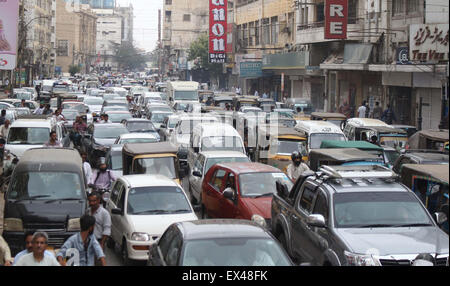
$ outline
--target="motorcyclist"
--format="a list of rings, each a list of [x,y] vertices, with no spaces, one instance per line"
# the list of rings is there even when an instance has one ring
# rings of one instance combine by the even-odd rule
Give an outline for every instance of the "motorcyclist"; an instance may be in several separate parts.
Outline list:
[[[292,162],[287,168],[287,176],[294,182],[296,182],[299,177],[306,171],[310,170],[310,169],[303,161],[302,155],[298,152],[296,151],[294,152],[293,152],[291,156]]]
[[[92,174],[91,179],[89,183],[89,187],[99,190],[108,190],[111,188],[111,184],[117,179],[115,175],[109,170],[107,168],[106,160],[104,157],[100,157],[98,163],[98,169],[95,169]]]
[[[71,138],[74,143],[75,146],[81,146],[81,139],[82,135],[86,132],[87,128],[87,126],[85,122],[83,120],[81,116],[77,116],[76,119],[76,120],[73,125],[73,132]]]

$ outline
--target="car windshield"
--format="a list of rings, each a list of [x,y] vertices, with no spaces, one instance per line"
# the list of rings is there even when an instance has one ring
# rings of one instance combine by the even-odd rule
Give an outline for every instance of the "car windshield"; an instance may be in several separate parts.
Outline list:
[[[202,143],[201,148],[202,151],[238,151],[242,152],[244,148],[241,138],[236,136],[212,136],[210,137],[206,137],[202,139]]]
[[[184,111],[188,105],[189,104],[187,104],[178,103],[174,106],[175,110],[180,111]]]
[[[249,173],[247,174],[241,174],[239,177],[241,196],[246,197],[253,197],[276,192],[276,182],[279,181],[287,185],[289,191],[293,185],[291,180],[283,173]]]
[[[104,99],[97,97],[88,97],[84,98],[84,103],[87,105],[103,105],[104,101]]]
[[[130,143],[154,143],[159,141],[155,138],[128,138],[126,139],[122,139],[117,143],[121,145],[122,145]]]
[[[178,174],[176,174],[175,161],[174,157],[164,157],[160,158],[153,158],[135,159],[133,167],[134,173],[139,174],[143,174],[162,175],[172,179],[178,178]]]
[[[53,172],[20,172],[14,178],[12,182],[12,191],[8,192],[8,199],[13,200],[23,200],[35,198],[37,200],[49,200],[60,199],[77,198],[82,199],[82,184],[80,176],[76,173],[51,171]]]
[[[133,118],[131,113],[109,113],[108,116],[112,123],[120,123],[124,120]]]
[[[251,238],[245,237],[243,238],[218,238],[200,239],[187,241],[182,254],[182,258],[180,262],[182,266],[292,266],[285,253],[275,240],[268,238]]]
[[[174,100],[184,100],[197,101],[199,100],[198,91],[175,91]]]
[[[277,146],[270,146],[271,150],[276,150],[276,154],[283,155],[290,155],[294,152],[296,151],[303,155],[305,157],[307,153],[306,148],[306,141],[288,140],[277,140],[276,142]],[[275,148],[272,147],[277,147]]]
[[[247,157],[236,157],[232,158],[211,158],[207,160],[206,165],[204,172],[205,175],[209,170],[210,168],[216,164],[223,163],[235,163],[235,162],[239,163],[243,163],[250,162],[250,159]]]
[[[428,216],[425,210],[412,192],[368,192],[361,189],[361,192],[343,193],[337,193],[333,195],[335,226],[337,228],[350,228],[395,226],[410,225],[426,225],[433,226],[432,222]]]
[[[191,213],[192,211],[191,207],[182,189],[175,186],[163,186],[159,187],[146,187],[134,188],[129,191],[128,196],[127,213],[130,215],[153,215],[168,214]]]
[[[128,130],[131,132],[142,132],[155,131],[155,129],[152,123],[150,122],[128,122],[127,125]]]
[[[309,148],[312,149],[319,149],[322,143],[322,141],[327,140],[342,141],[346,141],[346,137],[342,134],[336,133],[313,133],[315,134],[311,134]]]
[[[19,127],[11,128],[8,134],[8,138],[7,143],[13,145],[42,145],[47,142],[48,142],[49,138],[50,128],[35,128]]]
[[[106,139],[114,139],[120,136],[120,135],[129,133],[129,131],[124,127],[120,126],[100,127],[102,125],[97,125],[94,131],[94,136],[95,138]]]
[[[153,122],[158,123],[163,123],[166,117],[170,116],[173,113],[153,113],[150,120]]]

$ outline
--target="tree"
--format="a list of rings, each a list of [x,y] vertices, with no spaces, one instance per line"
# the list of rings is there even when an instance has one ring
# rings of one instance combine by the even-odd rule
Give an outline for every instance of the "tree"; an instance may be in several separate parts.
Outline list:
[[[70,72],[71,76],[75,76],[75,74],[80,73],[81,69],[82,68],[78,65],[70,65],[69,68],[69,74]]]
[[[222,64],[216,63],[209,63],[209,38],[207,34],[202,34],[197,40],[192,43],[189,49],[189,55],[188,60],[190,61],[199,59],[195,64],[197,69],[203,69],[209,71],[212,76],[216,77],[222,74]]]
[[[137,49],[133,45],[131,42],[124,42],[116,48],[116,53],[115,57],[119,65],[119,69],[132,70],[141,70],[146,67],[146,63],[148,59],[146,55],[139,53]]]

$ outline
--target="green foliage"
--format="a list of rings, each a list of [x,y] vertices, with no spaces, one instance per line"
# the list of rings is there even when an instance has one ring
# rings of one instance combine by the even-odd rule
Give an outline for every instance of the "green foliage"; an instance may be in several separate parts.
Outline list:
[[[116,53],[115,57],[119,65],[119,69],[132,70],[141,70],[146,67],[146,63],[148,59],[146,55],[140,54],[136,48],[135,48],[131,42],[124,42],[116,48]]]
[[[69,72],[71,75],[72,76],[73,76],[78,73],[80,73],[81,69],[82,68],[78,65],[70,65],[69,68]]]
[[[202,34],[197,40],[192,43],[190,47],[189,52],[188,60],[190,61],[199,59],[198,60],[195,65],[197,69],[204,69],[208,71],[215,76],[222,74],[222,64],[214,63],[210,64],[208,59],[209,53],[209,38],[207,34]]]

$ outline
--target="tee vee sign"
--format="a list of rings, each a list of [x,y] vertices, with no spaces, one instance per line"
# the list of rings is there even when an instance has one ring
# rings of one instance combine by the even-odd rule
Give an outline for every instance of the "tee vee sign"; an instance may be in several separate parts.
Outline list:
[[[226,53],[227,31],[227,14],[228,0],[209,0],[209,11],[210,15],[209,24],[209,63],[226,63]]]
[[[348,0],[326,0],[325,11],[325,39],[346,39],[347,37],[348,10]]]

